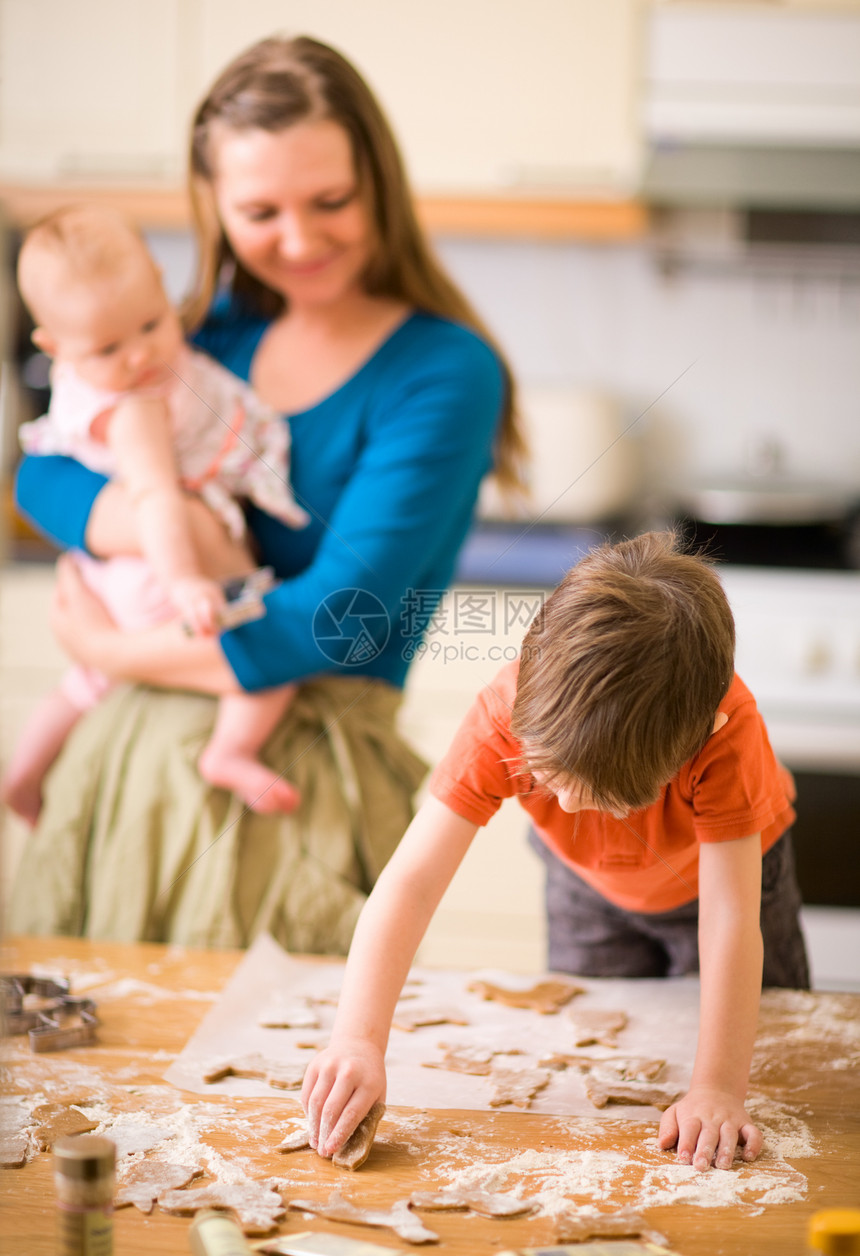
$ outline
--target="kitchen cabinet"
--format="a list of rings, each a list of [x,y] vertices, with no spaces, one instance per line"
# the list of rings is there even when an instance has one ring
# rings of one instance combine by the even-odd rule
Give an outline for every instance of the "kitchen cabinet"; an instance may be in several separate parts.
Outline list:
[[[183,0],[124,0],[120,5],[109,0],[0,0],[0,167],[7,178],[24,179],[152,180],[178,177],[182,167],[181,150],[189,103],[181,90],[184,80],[181,36],[186,27]]]
[[[430,8],[388,0],[359,5],[347,0],[249,0],[241,6],[206,4],[200,12],[201,55],[209,76],[242,45],[277,29],[312,33],[346,51],[367,77],[393,119],[418,190],[429,193],[536,192],[629,191],[638,171],[636,92],[640,0],[491,0],[439,0]]]
[[[636,98],[639,20],[644,0],[493,0],[437,0],[432,9],[395,0],[246,0],[240,6],[220,0],[7,0],[0,0],[0,173],[6,180],[74,178],[96,180],[176,180],[181,174],[187,122],[193,103],[217,71],[242,48],[273,31],[308,32],[343,48],[371,82],[394,121],[416,186],[424,194],[556,196],[624,195],[635,185],[639,163]]]

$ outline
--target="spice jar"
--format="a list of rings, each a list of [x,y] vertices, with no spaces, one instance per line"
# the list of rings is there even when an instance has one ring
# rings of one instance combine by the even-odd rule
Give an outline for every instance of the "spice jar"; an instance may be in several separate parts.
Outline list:
[[[60,1138],[53,1146],[53,1169],[57,1206],[57,1256],[113,1256],[113,1207],[116,1149],[114,1143],[105,1138],[91,1135],[79,1135]]]

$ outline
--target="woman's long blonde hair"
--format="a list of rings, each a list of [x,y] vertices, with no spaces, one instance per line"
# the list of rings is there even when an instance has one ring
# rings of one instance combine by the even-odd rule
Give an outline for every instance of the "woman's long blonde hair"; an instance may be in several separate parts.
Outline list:
[[[183,312],[187,327],[199,325],[208,310],[225,267],[230,265],[232,290],[245,296],[258,311],[273,318],[284,310],[284,298],[245,270],[234,254],[217,215],[213,189],[212,124],[218,122],[234,130],[259,129],[275,133],[308,118],[327,118],[342,126],[350,138],[359,179],[375,224],[376,248],[363,281],[369,294],[391,297],[417,309],[445,317],[478,331],[497,351],[505,377],[506,391],[503,419],[496,445],[494,473],[503,494],[522,494],[527,447],[516,409],[514,380],[508,363],[474,309],[440,266],[418,223],[403,164],[393,134],[377,101],[355,68],[337,50],[306,36],[291,39],[271,37],[252,46],[227,66],[198,108],[193,119],[190,159],[190,196],[199,249],[198,268],[193,290]]]

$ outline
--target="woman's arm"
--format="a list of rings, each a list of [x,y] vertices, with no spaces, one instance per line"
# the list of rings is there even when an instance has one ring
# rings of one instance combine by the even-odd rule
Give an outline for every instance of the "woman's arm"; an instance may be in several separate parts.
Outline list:
[[[309,450],[303,450],[294,431],[294,450],[314,465],[304,501],[317,514],[304,534],[257,514],[264,561],[281,571],[294,545],[307,553],[307,566],[265,597],[266,617],[221,634],[220,647],[211,647],[205,664],[188,673],[189,641],[160,629],[112,642],[106,660],[113,678],[143,681],[156,686],[199,688],[215,693],[222,674],[209,666],[226,661],[242,689],[252,692],[338,669],[315,638],[315,612],[335,590],[365,589],[381,602],[387,613],[393,641],[399,645],[399,619],[407,590],[419,586],[426,569],[445,574],[436,578],[446,584],[470,522],[481,479],[490,466],[503,389],[499,364],[485,344],[446,324],[443,334],[455,344],[422,343],[409,353],[394,385],[371,392],[362,413],[360,434],[347,425],[346,444],[361,436],[363,443],[345,486],[336,489],[343,467],[328,465],[329,449],[340,437],[335,430],[322,442],[314,432]],[[73,658],[86,664],[92,659],[85,622],[59,626],[59,639]],[[330,509],[320,509],[320,502],[334,503]],[[355,666],[341,669],[355,675]]]
[[[26,455],[18,469],[15,482],[16,505],[23,515],[44,535],[62,549],[80,549],[100,558],[141,554],[142,550],[131,502],[123,485],[89,469],[70,457],[58,455]],[[245,550],[230,539],[222,523],[199,497],[188,495],[185,499],[189,522],[205,573],[215,578],[230,576],[244,570]]]
[[[659,1143],[665,1149],[677,1144],[679,1160],[704,1171],[714,1162],[718,1168],[730,1169],[739,1141],[746,1161],[757,1158],[763,1138],[744,1108],[760,1003],[763,951],[760,927],[761,859],[760,833],[742,839],[701,844],[699,859],[699,947],[701,982],[699,1039],[689,1094],[665,1112],[660,1122]]]
[[[385,1095],[384,1057],[394,1008],[418,946],[438,904],[478,829],[432,796],[425,801],[381,875],[360,916],[350,951],[330,1045],[312,1061],[305,1076],[301,1099],[307,1113],[311,1145],[326,1157],[338,1150],[374,1104]]]
[[[267,616],[223,635],[223,649],[244,689],[251,691],[301,679],[319,672],[357,671],[350,663],[339,668],[322,649],[314,631],[316,611],[337,590],[364,590],[384,607],[398,655],[409,642],[402,631],[404,603],[409,591],[422,588],[439,593],[449,584],[458,552],[470,525],[481,481],[490,468],[503,391],[500,369],[489,348],[473,338],[461,343],[462,329],[443,328],[455,343],[431,341],[416,346],[392,384],[371,389],[360,407],[352,400],[361,423],[345,415],[346,436],[334,430],[326,434],[326,444],[293,425],[295,459],[314,460],[323,468],[331,444],[335,483],[344,477],[338,441],[358,446],[352,469],[329,510],[320,510],[320,501],[332,502],[331,485],[315,472],[320,498],[303,482],[301,504],[310,505],[314,518],[303,536],[266,522],[257,531],[266,561],[278,568],[278,553],[293,545],[317,544],[308,567],[266,596]],[[405,665],[393,681],[401,684]]]
[[[158,687],[184,689],[218,695],[242,691],[225,658],[215,637],[188,637],[178,619],[139,633],[126,633],[119,629],[101,602],[85,585],[75,564],[68,555],[60,559],[51,614],[51,624],[55,637],[68,655],[85,666],[94,667],[114,680],[133,680]]]

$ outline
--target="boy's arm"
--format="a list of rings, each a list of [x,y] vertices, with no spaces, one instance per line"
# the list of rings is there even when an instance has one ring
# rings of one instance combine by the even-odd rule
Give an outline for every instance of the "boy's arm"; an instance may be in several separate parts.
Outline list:
[[[385,1097],[384,1057],[394,1008],[416,951],[433,914],[478,828],[432,796],[424,802],[380,877],[359,918],[350,951],[330,1045],[312,1061],[305,1076],[301,1098],[307,1114],[311,1145],[326,1157],[336,1153],[376,1101]]]
[[[659,1144],[664,1150],[677,1143],[678,1159],[704,1171],[714,1162],[718,1168],[730,1169],[738,1143],[743,1144],[743,1158],[753,1161],[761,1149],[762,1137],[744,1107],[757,1024],[761,988],[763,947],[760,929],[761,853],[760,833],[742,839],[702,844],[699,857],[699,949],[701,981],[699,1038],[689,1094],[665,1112],[660,1123]]]
[[[223,596],[217,584],[202,575],[176,467],[167,408],[164,400],[131,395],[120,402],[114,411],[107,430],[108,442],[116,458],[119,478],[127,487],[134,509],[142,552],[153,568],[180,612],[195,631],[210,633],[216,630],[218,612],[223,605]]]

